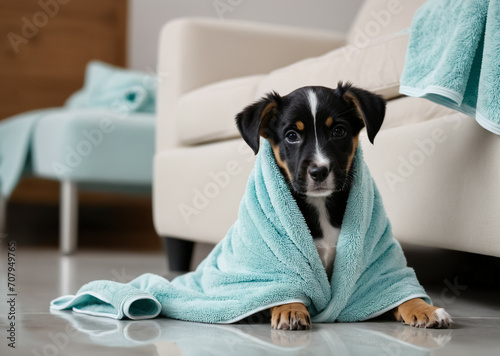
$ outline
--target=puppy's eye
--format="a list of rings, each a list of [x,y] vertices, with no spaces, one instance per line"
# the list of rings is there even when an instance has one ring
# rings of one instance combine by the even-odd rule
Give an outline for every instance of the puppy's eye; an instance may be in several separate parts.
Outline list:
[[[299,136],[295,131],[288,131],[285,135],[286,140],[290,143],[296,143],[300,141],[300,137]]]
[[[347,134],[347,129],[342,125],[338,125],[334,127],[333,132],[333,136],[336,138],[342,138],[346,136]]]

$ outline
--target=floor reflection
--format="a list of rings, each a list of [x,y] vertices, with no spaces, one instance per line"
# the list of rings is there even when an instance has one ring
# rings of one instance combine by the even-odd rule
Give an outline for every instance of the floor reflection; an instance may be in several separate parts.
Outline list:
[[[50,311],[53,315],[64,319],[92,344],[110,347],[131,347],[155,345],[158,355],[219,355],[223,354],[242,355],[259,353],[269,355],[285,353],[293,355],[301,355],[305,354],[318,355],[327,351],[331,354],[344,355],[348,354],[429,355],[431,350],[443,347],[451,340],[452,330],[417,329],[392,322],[331,324],[314,324],[313,330],[301,331],[292,331],[272,330],[267,323],[219,325],[186,322],[167,319],[156,319],[140,321],[121,321],[105,318],[92,317],[69,312]]]

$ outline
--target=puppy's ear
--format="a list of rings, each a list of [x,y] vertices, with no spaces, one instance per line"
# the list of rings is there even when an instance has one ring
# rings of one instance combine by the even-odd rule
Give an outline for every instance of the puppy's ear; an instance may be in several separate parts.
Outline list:
[[[338,87],[343,93],[343,97],[349,105],[354,105],[363,121],[366,127],[369,140],[373,145],[374,139],[381,127],[385,116],[386,104],[385,100],[380,96],[365,90],[354,87],[349,83],[343,84],[340,81]]]
[[[274,133],[272,129],[272,125],[277,116],[278,108],[280,107],[282,99],[280,95],[274,92],[268,94],[260,100],[248,106],[236,116],[236,121],[237,127],[240,132],[242,137],[257,155],[259,150],[260,142],[260,136],[272,141]]]

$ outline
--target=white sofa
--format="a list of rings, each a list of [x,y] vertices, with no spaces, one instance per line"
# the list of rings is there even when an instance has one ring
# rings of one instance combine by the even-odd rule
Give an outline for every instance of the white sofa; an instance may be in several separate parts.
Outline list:
[[[500,191],[496,186],[500,179],[500,138],[484,130],[471,118],[422,99],[404,97],[399,94],[399,80],[403,68],[408,36],[407,31],[414,13],[424,0],[367,0],[347,36],[324,32],[251,23],[202,19],[180,19],[166,24],[161,34],[158,71],[165,79],[160,84],[158,96],[157,136],[153,184],[154,222],[158,234],[164,238],[171,269],[184,270],[189,268],[189,260],[193,242],[218,242],[236,219],[240,200],[253,164],[253,153],[239,137],[234,121],[235,113],[267,92],[274,90],[284,95],[303,85],[336,86],[339,80],[352,81],[355,85],[383,95],[388,101],[387,117],[374,145],[370,144],[363,132],[360,140],[369,166],[381,192],[396,236],[400,241],[422,246],[437,247],[500,256],[500,221],[497,217],[500,207]]]

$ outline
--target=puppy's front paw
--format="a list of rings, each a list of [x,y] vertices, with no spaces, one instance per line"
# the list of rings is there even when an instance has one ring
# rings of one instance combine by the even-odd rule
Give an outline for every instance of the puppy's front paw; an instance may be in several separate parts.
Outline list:
[[[302,330],[311,329],[312,326],[309,313],[304,305],[300,303],[291,303],[272,308],[271,317],[271,325],[273,329],[290,330]]]
[[[431,320],[431,328],[449,328],[451,325],[452,321],[453,321],[451,317],[446,311],[444,308],[439,308],[434,311],[433,317]]]
[[[401,321],[411,326],[421,328],[446,328],[450,327],[452,320],[450,316],[443,308],[439,308],[430,305],[421,299],[412,299],[398,306],[395,311],[395,316],[398,321]]]

